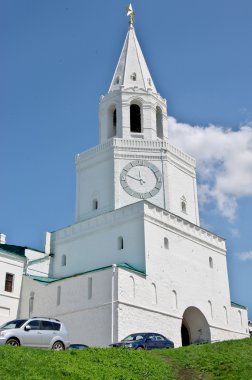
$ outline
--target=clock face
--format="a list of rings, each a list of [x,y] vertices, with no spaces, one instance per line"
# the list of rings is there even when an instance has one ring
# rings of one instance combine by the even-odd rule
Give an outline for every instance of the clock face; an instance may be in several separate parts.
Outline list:
[[[158,193],[162,186],[162,176],[160,170],[156,166],[149,162],[145,160],[135,160],[132,161],[124,167],[120,175],[120,181],[121,185],[126,192],[130,195],[137,198],[144,199],[150,198]]]

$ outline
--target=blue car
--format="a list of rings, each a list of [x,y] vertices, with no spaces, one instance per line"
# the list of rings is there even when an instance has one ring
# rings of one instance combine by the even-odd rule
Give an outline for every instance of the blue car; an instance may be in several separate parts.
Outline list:
[[[123,347],[135,349],[140,350],[146,349],[147,350],[153,349],[170,348],[174,348],[174,344],[173,342],[162,335],[157,333],[135,333],[130,335],[125,338],[120,342],[111,344],[110,347]]]

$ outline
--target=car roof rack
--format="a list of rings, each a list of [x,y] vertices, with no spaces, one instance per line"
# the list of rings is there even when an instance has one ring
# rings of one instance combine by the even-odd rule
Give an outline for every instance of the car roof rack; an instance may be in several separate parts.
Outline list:
[[[39,316],[35,316],[30,318],[31,319],[45,319],[52,320],[60,322],[61,321],[55,318],[45,317]]]

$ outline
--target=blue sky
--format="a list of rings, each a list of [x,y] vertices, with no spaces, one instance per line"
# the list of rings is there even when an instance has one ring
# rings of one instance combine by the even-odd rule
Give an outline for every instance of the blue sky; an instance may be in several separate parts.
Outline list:
[[[0,0],[0,126],[1,198],[0,231],[6,234],[8,243],[43,248],[44,233],[73,223],[75,214],[75,155],[98,144],[98,109],[99,97],[107,92],[122,46],[128,27],[128,21],[125,12],[126,2],[118,0],[97,1],[67,0]],[[252,33],[252,0],[175,0],[137,0],[132,4],[136,14],[135,29],[155,84],[161,95],[167,99],[171,142],[197,158],[200,206],[202,225],[227,239],[227,254],[232,300],[249,307],[252,320],[252,253],[251,230],[252,194],[252,57],[251,39]]]

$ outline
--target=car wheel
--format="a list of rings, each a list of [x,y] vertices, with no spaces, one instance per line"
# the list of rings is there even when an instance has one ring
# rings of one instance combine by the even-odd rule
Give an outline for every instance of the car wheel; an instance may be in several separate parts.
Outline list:
[[[144,350],[144,347],[140,346],[135,349],[137,350]]]
[[[20,342],[15,338],[9,338],[11,339],[7,340],[6,344],[9,345],[17,347],[20,346]]]
[[[64,344],[60,341],[57,341],[53,344],[52,349],[52,350],[59,351],[65,350],[65,348]]]

